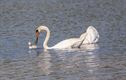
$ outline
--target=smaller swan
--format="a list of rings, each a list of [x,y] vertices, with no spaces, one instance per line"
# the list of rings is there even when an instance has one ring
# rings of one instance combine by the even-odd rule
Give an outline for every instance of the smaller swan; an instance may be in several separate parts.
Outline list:
[[[45,26],[39,26],[36,30],[36,39],[35,44],[39,43],[38,42],[38,39],[40,32],[46,31],[46,37],[43,44],[44,49],[64,49],[71,48],[71,46],[75,43],[80,41],[80,39],[78,38],[72,38],[64,40],[58,43],[52,47],[48,47],[48,43],[50,36],[50,30]]]

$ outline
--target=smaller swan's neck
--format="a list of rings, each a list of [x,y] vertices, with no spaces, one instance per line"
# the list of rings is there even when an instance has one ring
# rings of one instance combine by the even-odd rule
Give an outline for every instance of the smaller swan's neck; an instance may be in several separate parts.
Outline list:
[[[48,43],[50,36],[50,30],[47,28],[45,29],[46,33],[46,37],[43,44],[44,49],[49,49],[48,44]]]

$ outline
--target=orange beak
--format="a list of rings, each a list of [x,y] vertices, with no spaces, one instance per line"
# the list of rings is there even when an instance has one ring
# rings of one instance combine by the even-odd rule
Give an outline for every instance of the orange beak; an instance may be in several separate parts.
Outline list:
[[[36,30],[36,35],[35,46],[38,42],[39,32],[40,31]]]
[[[36,38],[40,37],[39,36],[39,33],[37,29],[36,31]]]

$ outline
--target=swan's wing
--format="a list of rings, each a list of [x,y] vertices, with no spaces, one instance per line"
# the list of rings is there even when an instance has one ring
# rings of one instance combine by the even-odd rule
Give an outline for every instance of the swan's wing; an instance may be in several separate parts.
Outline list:
[[[86,32],[82,34],[81,34],[80,38],[81,40],[86,36]]]
[[[85,33],[81,35],[79,39],[81,41],[79,41],[75,43],[70,47],[74,48],[79,48],[82,47],[80,46],[84,44],[82,43],[86,40],[87,34],[88,33]]]
[[[78,48],[82,45],[79,45],[83,42],[81,41],[79,41],[75,43],[70,47],[73,48]]]

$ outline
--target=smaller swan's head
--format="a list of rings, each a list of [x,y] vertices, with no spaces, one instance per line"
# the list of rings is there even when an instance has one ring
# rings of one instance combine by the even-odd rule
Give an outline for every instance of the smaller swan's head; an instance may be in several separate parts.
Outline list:
[[[47,31],[49,29],[45,26],[40,26],[36,28],[36,37],[35,44],[39,43],[38,42],[38,40],[40,32]]]

